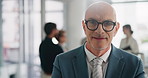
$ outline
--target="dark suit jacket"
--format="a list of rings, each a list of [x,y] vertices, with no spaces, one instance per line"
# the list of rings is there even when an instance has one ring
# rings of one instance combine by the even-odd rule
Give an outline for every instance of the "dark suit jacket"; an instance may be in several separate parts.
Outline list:
[[[53,44],[52,40],[50,38],[46,37],[44,41],[42,41],[41,45],[40,43],[39,54],[41,63],[41,67],[44,72],[44,73],[49,74],[53,73],[52,72],[53,67],[53,63],[55,59],[55,57],[59,54],[63,52],[62,48],[58,45]]]
[[[109,61],[106,73],[105,78],[145,78],[144,75],[144,71],[142,63],[140,59],[134,55],[128,53],[122,50],[118,49],[112,45],[112,49],[111,53],[109,57]],[[58,55],[55,60],[54,65],[53,71],[52,78],[89,78],[88,73],[88,69],[86,59],[86,55],[84,50],[84,46],[82,46],[78,48],[66,53]]]

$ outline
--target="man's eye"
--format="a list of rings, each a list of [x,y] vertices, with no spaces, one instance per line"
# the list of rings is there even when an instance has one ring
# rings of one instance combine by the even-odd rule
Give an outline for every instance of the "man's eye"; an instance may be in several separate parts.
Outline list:
[[[111,22],[104,22],[104,25],[107,26],[113,25],[113,23]]]
[[[91,24],[97,24],[96,21],[90,21]]]

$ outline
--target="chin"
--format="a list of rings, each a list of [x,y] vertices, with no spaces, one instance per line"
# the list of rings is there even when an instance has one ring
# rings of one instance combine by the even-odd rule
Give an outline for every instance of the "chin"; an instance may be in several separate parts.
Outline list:
[[[109,46],[105,45],[99,45],[97,46],[91,45],[92,48],[98,50],[103,50],[107,48]]]

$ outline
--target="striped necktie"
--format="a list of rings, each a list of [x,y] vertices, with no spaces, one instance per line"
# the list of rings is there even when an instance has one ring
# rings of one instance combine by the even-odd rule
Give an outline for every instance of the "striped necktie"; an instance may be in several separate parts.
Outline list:
[[[103,78],[103,74],[102,67],[103,60],[100,58],[96,58],[92,60],[92,71],[91,78]]]

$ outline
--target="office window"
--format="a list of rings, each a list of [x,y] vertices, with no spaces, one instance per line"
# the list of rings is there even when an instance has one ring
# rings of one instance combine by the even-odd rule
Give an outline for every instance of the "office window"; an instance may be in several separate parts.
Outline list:
[[[146,0],[110,0],[114,3],[115,2],[131,2],[144,1],[148,1]]]
[[[20,41],[19,32],[20,34],[19,27],[19,8],[18,6],[19,4],[17,0],[4,0],[2,3],[2,16],[3,22],[2,27],[3,25],[3,45],[4,59],[5,61],[14,62],[18,62],[18,55],[20,47]]]
[[[54,1],[46,0],[45,5],[45,12],[46,10],[45,17],[45,22],[53,22],[57,24],[57,27],[58,29],[62,29],[63,27],[63,11],[64,5],[63,7],[63,2],[59,1]]]

